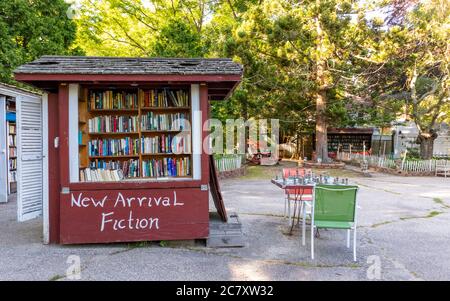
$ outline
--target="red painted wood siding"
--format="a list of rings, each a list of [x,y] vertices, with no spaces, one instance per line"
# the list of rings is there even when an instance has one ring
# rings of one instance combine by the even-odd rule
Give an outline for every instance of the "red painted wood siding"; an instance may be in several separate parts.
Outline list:
[[[60,210],[59,206],[60,202],[59,195],[60,197],[59,173],[60,175],[59,166],[59,149],[55,148],[54,144],[55,138],[59,136],[59,124],[58,101],[58,94],[54,93],[50,93],[48,96],[48,155],[49,165],[48,169],[49,185],[49,243],[59,243],[59,232]]]
[[[187,188],[185,189],[154,189],[132,190],[78,191],[63,195],[61,205],[61,244],[87,243],[102,243],[140,241],[207,238],[209,225],[208,192],[197,189]]]

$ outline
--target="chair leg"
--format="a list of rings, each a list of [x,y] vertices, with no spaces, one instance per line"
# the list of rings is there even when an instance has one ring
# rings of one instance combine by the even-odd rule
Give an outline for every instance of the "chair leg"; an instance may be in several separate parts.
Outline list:
[[[351,232],[349,228],[347,231],[347,245],[346,243],[347,248],[350,248],[350,232]]]
[[[356,259],[356,227],[354,228],[353,243],[353,259],[356,263],[357,260]]]
[[[287,204],[288,200],[285,196],[284,208],[284,212],[283,217],[285,218],[287,215]]]
[[[305,246],[306,242],[306,208],[304,208],[305,204],[306,203],[302,203],[303,208],[302,223],[302,245]]]
[[[314,260],[314,227],[315,226],[311,225],[311,259]]]
[[[288,198],[287,202],[288,204],[288,225],[291,225],[291,217],[292,219],[291,214],[291,202]]]

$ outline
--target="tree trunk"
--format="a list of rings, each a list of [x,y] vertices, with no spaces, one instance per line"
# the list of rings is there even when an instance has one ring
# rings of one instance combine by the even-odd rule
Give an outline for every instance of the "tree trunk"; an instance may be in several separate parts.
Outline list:
[[[434,141],[437,137],[437,134],[433,132],[429,133],[420,133],[417,138],[417,142],[420,146],[420,153],[421,159],[423,159],[427,160],[432,158],[433,157],[433,153]]]
[[[323,89],[317,93],[316,98],[316,155],[317,159],[321,158],[322,162],[328,162],[329,160],[328,156],[327,137],[327,125],[325,113],[326,107],[326,93]]]
[[[241,115],[243,118],[245,123],[246,122],[248,121],[248,103],[247,96],[245,96],[241,103]],[[247,130],[244,131],[245,137],[245,154],[248,154],[249,144],[249,131]]]
[[[316,81],[318,88],[316,95],[316,156],[317,160],[321,159],[324,162],[329,162],[327,140],[327,123],[326,114],[327,98],[325,85],[327,87],[326,64],[325,54],[326,50],[324,44],[324,33],[322,29],[320,17],[320,13],[315,19],[316,27],[316,32],[317,36],[316,41],[317,56],[316,61]],[[320,0],[316,0],[317,7],[321,6]]]

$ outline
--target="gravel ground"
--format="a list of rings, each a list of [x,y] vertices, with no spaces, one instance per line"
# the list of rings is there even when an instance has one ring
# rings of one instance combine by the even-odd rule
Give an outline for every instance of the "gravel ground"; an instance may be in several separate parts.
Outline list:
[[[277,173],[281,167],[251,167],[248,175],[242,178],[223,180],[221,184],[227,209],[238,213],[243,226],[246,243],[244,248],[209,249],[201,242],[120,244],[64,246],[42,244],[42,220],[38,219],[22,223],[16,222],[16,204],[13,196],[8,204],[0,204],[0,226],[3,230],[0,234],[0,280],[70,280],[66,273],[74,261],[72,255],[79,256],[81,267],[81,280],[378,280],[450,280],[450,229],[449,225],[450,191],[450,179],[430,177],[426,178],[393,176],[374,173],[372,177],[364,177],[352,172],[332,171],[346,177],[360,186],[359,196],[358,261],[352,262],[352,252],[345,247],[345,231],[333,230],[321,230],[320,237],[316,241],[316,260],[310,260],[309,240],[305,246],[301,246],[298,228],[289,236],[286,220],[282,217],[284,209],[283,191],[269,182],[270,177]]]

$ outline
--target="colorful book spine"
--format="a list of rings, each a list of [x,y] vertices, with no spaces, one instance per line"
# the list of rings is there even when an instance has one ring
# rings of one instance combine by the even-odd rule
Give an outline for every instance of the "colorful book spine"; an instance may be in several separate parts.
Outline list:
[[[88,152],[90,157],[97,156],[116,156],[137,155],[139,151],[139,139],[135,139],[128,137],[120,139],[107,139],[109,138],[101,139],[93,139],[88,142]]]
[[[162,130],[167,131],[171,130],[175,131],[187,129],[189,115],[185,113],[175,113],[161,114],[152,112],[148,112],[147,114],[141,116],[141,130]]]
[[[138,97],[137,93],[120,92],[112,91],[90,91],[88,105],[89,103],[89,109],[125,109],[138,109]]]
[[[184,157],[182,158],[168,158],[156,159],[144,160],[142,163],[142,173],[143,177],[177,177],[190,176],[190,157]]]
[[[185,107],[189,106],[189,90],[176,90],[165,88],[167,89],[156,89],[144,91],[141,97],[144,107]]]
[[[184,154],[188,154],[191,152],[190,147],[190,135],[179,136],[169,135],[162,134],[162,135],[154,137],[149,137],[141,138],[141,153],[146,154],[169,153]]]
[[[134,178],[140,176],[139,164],[138,160],[134,159],[123,161],[109,160],[95,159],[90,162],[89,169],[94,170],[117,170],[121,172],[119,174],[123,176],[123,178]]]
[[[124,133],[137,132],[139,127],[139,120],[138,116],[100,116],[89,119],[88,123],[89,133]]]

